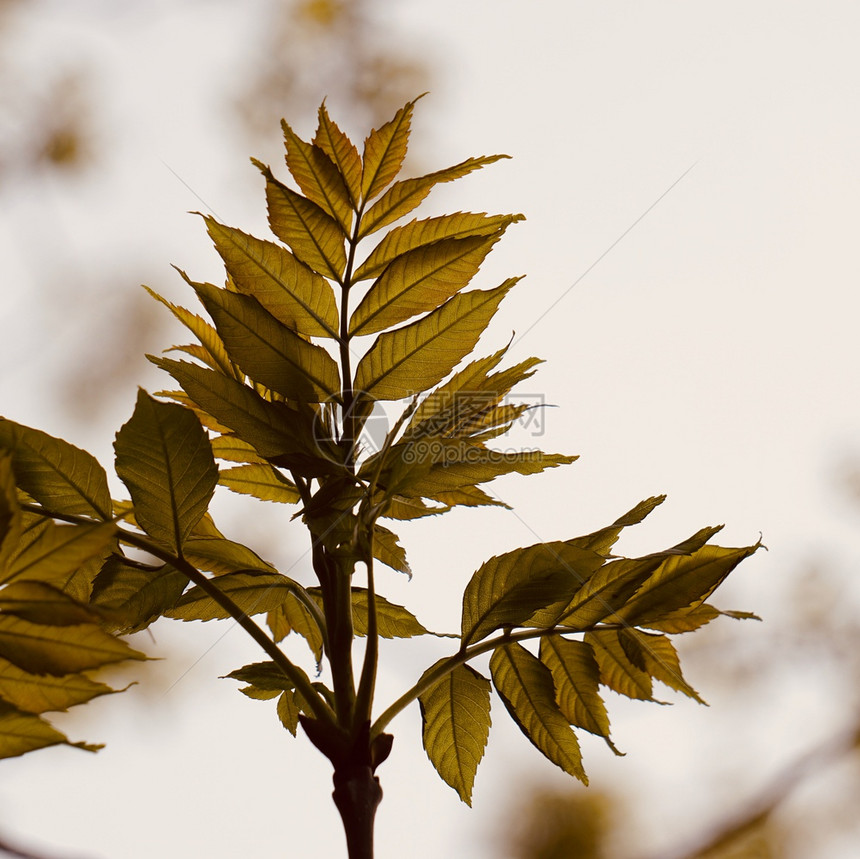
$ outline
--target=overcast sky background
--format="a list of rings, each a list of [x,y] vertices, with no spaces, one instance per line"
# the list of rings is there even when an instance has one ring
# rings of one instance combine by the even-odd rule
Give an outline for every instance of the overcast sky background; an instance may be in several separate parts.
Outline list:
[[[841,481],[847,460],[860,456],[857,227],[860,222],[860,54],[860,7],[854,2],[486,2],[377,3],[380,28],[429,62],[432,92],[415,108],[416,170],[432,171],[472,156],[504,152],[514,157],[434,193],[429,211],[524,212],[494,252],[475,285],[492,287],[511,274],[528,274],[504,304],[480,348],[487,355],[516,335],[510,362],[535,354],[547,360],[527,390],[550,402],[540,439],[522,429],[514,442],[582,456],[578,463],[537,477],[499,480],[490,488],[516,510],[466,510],[399,529],[415,572],[412,583],[391,573],[378,587],[434,629],[457,628],[460,594],[470,573],[488,556],[533,542],[577,536],[607,524],[644,497],[667,492],[668,501],[622,545],[631,554],[665,548],[707,524],[726,523],[723,546],[765,542],[769,550],[742,564],[715,602],[721,607],[755,611],[776,624],[787,593],[812,566],[828,568],[845,606],[857,606],[857,514]],[[112,360],[111,318],[141,278],[173,300],[192,303],[170,262],[200,280],[221,277],[195,210],[207,207],[228,224],[265,236],[262,188],[223,106],[247,62],[242,52],[268,2],[32,3],[7,50],[21,78],[37,80],[67,56],[89,56],[105,159],[79,179],[11,183],[1,192],[0,412],[90,448],[109,466],[113,433],[133,410],[132,384],[97,425],[69,424],[58,401],[56,364],[78,365],[77,344],[89,340],[86,361]],[[158,624],[148,652],[172,657],[147,669],[148,682],[64,720],[73,736],[109,744],[98,756],[56,748],[1,765],[0,828],[63,856],[123,859],[163,856],[337,856],[343,853],[327,763],[302,737],[293,742],[278,725],[272,705],[247,700],[219,676],[259,656],[234,629]],[[815,694],[807,694],[809,674],[763,691],[744,710],[726,689],[688,671],[688,680],[713,704],[708,710],[684,699],[670,709],[606,698],[621,758],[584,737],[585,767],[597,787],[620,784],[635,799],[641,838],[655,854],[700,832],[798,752],[848,721],[847,694],[817,666]],[[394,721],[395,751],[379,772],[386,795],[378,817],[378,857],[498,856],[486,833],[522,784],[565,780],[520,735],[496,699],[493,730],[469,811],[436,776],[421,749],[418,707]],[[384,647],[380,703],[405,690],[447,647],[421,640]],[[109,272],[108,293],[52,293],[67,266],[95,285]],[[762,641],[764,624],[733,624],[739,648]],[[140,356],[134,374],[153,391],[164,384]],[[315,116],[287,117],[305,138],[313,133]],[[293,564],[304,548],[290,545],[281,558]],[[824,857],[848,856],[844,843],[834,843]],[[172,344],[164,339],[144,346],[153,354]],[[327,103],[336,121],[346,107]],[[837,788],[822,781],[817,796]]]

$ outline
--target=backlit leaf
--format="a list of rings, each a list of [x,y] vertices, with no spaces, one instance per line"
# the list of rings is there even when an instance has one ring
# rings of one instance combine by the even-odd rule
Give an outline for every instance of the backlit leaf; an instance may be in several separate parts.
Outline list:
[[[55,438],[43,432],[0,418],[0,447],[13,453],[13,468],[18,486],[49,510],[66,514],[92,516],[103,520],[111,517],[110,494],[104,470],[90,454],[61,439]]]
[[[385,638],[407,638],[425,634],[428,632],[412,613],[402,606],[391,603],[379,595],[375,596],[378,636]],[[366,589],[354,587],[352,592],[354,635],[361,636],[367,635],[368,613],[368,593]]]
[[[219,483],[237,493],[251,495],[261,500],[285,503],[297,503],[300,497],[297,489],[293,483],[284,478],[271,466],[267,464],[246,464],[240,466],[220,471],[219,478]]]
[[[219,534],[199,534],[195,531],[194,535],[185,542],[184,549],[184,556],[201,570],[211,572],[216,575],[244,570],[254,570],[275,573],[275,568],[246,546],[227,539]]]
[[[686,681],[683,677],[678,656],[673,644],[666,636],[650,634],[630,627],[618,631],[618,637],[624,651],[632,663],[648,673],[655,679],[693,699],[700,703],[705,703],[695,690]]]
[[[422,717],[422,739],[425,750],[431,762],[444,781],[457,791],[462,801],[471,806],[471,797],[476,771],[484,753],[490,728],[490,682],[466,664],[459,665],[420,695],[419,700]],[[434,665],[425,674],[434,670]]]
[[[540,660],[518,643],[496,648],[490,662],[493,683],[509,713],[526,736],[547,758],[569,774],[588,784],[587,777],[582,766],[579,744],[575,734],[556,703],[552,673]]]
[[[290,580],[281,575],[254,571],[226,573],[212,580],[213,586],[227,596],[246,614],[252,615],[271,611],[284,601],[291,588]],[[166,616],[186,621],[197,620],[206,621],[230,617],[230,613],[197,585],[185,593],[173,608],[165,612]]]
[[[454,166],[420,177],[400,181],[394,184],[366,213],[362,219],[359,231],[359,238],[365,237],[371,233],[407,215],[419,205],[428,195],[435,185],[455,180],[487,165],[510,156],[502,155],[495,155],[468,159]]]
[[[503,230],[510,224],[525,219],[522,215],[490,215],[458,212],[454,214],[412,221],[388,232],[356,271],[353,277],[354,283],[380,275],[394,259],[414,249],[447,239],[461,239],[476,236],[487,236]]]
[[[273,233],[288,246],[299,260],[323,276],[340,281],[346,265],[346,257],[343,232],[337,222],[316,204],[276,180],[268,167],[255,161],[256,165],[266,177],[266,193],[269,215],[269,223]]]
[[[254,380],[290,399],[305,402],[317,402],[339,395],[340,383],[337,366],[325,349],[310,343],[276,319],[254,298],[215,287],[209,284],[196,284],[195,289],[210,315],[232,359]]]
[[[101,746],[70,742],[65,735],[58,731],[37,715],[22,712],[10,705],[0,706],[0,758],[9,758],[21,755],[38,749],[60,744],[69,745],[89,751],[97,751]]]
[[[22,618],[37,623],[64,626],[95,622],[99,619],[92,611],[57,588],[42,581],[30,581],[18,580],[0,590],[0,612]]]
[[[340,172],[324,150],[315,144],[310,144],[298,137],[286,122],[282,120],[282,128],[285,140],[287,166],[303,193],[336,220],[347,234],[351,226],[352,210],[349,193]]]
[[[703,603],[691,608],[682,609],[661,616],[659,620],[652,621],[642,624],[648,628],[671,634],[678,634],[695,630],[703,626],[723,613],[707,603]]]
[[[405,549],[399,544],[397,535],[380,525],[375,524],[373,530],[374,537],[373,542],[373,554],[375,558],[396,571],[401,572],[411,577],[411,570],[407,561]]]
[[[396,112],[394,117],[378,129],[374,129],[365,140],[363,158],[363,168],[361,192],[363,200],[370,200],[382,191],[398,173],[402,165],[407,149],[412,114],[415,99]]]
[[[379,332],[411,317],[434,309],[456,293],[468,285],[499,236],[495,234],[490,236],[447,240],[420,247],[397,258],[371,286],[351,317],[350,330],[351,335],[365,335]]]
[[[24,671],[5,659],[0,659],[0,698],[22,711],[36,714],[51,711],[64,711],[73,706],[84,703],[96,697],[116,692],[110,687],[80,674],[57,677],[35,675]]]
[[[297,733],[299,709],[296,703],[296,696],[294,692],[290,691],[283,691],[279,697],[277,707],[277,714],[283,726],[295,737]]]
[[[575,538],[569,542],[587,548],[607,556],[624,528],[639,523],[651,512],[665,500],[666,496],[662,495],[649,498],[641,502],[609,526],[582,537]]]
[[[620,694],[633,699],[652,701],[652,679],[649,673],[636,665],[631,661],[621,643],[618,631],[610,629],[590,632],[585,635],[584,641],[592,647],[599,668],[601,683]]]
[[[380,334],[358,365],[353,387],[378,400],[395,400],[408,397],[432,387],[448,374],[460,360],[472,350],[506,294],[518,279],[513,277],[495,289],[484,291],[476,290],[456,295],[432,313],[404,327]]]
[[[543,636],[540,645],[540,660],[550,669],[556,692],[556,700],[561,711],[569,723],[604,738],[613,750],[618,753],[609,737],[609,720],[604,703],[599,694],[599,669],[590,645],[578,640],[565,639],[560,636]]]
[[[592,574],[595,562],[593,553],[569,547],[560,542],[538,544],[490,558],[473,575],[464,592],[462,614],[462,646],[482,639],[495,630],[507,626],[516,626],[523,623],[539,609],[561,600],[566,601]]]
[[[25,671],[36,674],[64,675],[79,672],[130,659],[146,659],[144,655],[132,649],[124,642],[107,634],[94,624],[83,624],[72,626],[54,626],[34,623],[8,615],[1,615],[0,620],[0,655]]]
[[[352,205],[357,207],[361,199],[362,166],[360,157],[354,145],[329,116],[324,104],[318,110],[319,123],[313,142],[323,150],[337,168],[349,193]]]
[[[233,462],[257,464],[266,462],[257,452],[253,446],[243,441],[236,436],[228,433],[210,439],[214,456],[218,459]]]
[[[234,283],[239,291],[258,300],[263,307],[283,324],[306,335],[334,338],[338,336],[339,319],[333,291],[327,280],[296,259],[294,255],[280,245],[256,238],[241,231],[221,224],[209,217],[204,217],[208,231]]]
[[[156,620],[168,609],[174,606],[187,586],[189,581],[186,576],[169,566],[164,565],[154,568],[145,568],[128,562],[120,556],[112,556],[103,566],[93,585],[91,604],[97,608],[103,616],[105,624],[115,631],[125,634],[140,631]]]
[[[633,598],[619,614],[624,620],[632,625],[644,625],[651,621],[659,621],[662,616],[696,604],[706,599],[741,561],[754,553],[762,544],[741,548],[726,548],[710,545],[703,546],[690,556],[669,557],[642,586]]]
[[[154,400],[141,389],[133,415],[117,434],[115,444],[117,473],[129,489],[134,505],[136,521],[149,535],[178,551],[207,509],[215,488],[218,474],[207,435],[192,412],[178,405]]]
[[[304,638],[319,665],[323,654],[323,638],[321,630],[311,612],[295,594],[291,592],[284,601],[267,615],[267,623],[277,644],[290,633],[294,632]]]

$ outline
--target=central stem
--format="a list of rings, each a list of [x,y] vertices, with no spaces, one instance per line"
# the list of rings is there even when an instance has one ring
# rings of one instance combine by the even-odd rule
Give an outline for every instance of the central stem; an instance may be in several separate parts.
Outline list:
[[[356,765],[336,769],[333,778],[334,785],[333,800],[342,818],[347,844],[349,859],[373,859],[374,851],[374,822],[376,811],[382,799],[382,791],[378,778],[374,776],[370,765]]]

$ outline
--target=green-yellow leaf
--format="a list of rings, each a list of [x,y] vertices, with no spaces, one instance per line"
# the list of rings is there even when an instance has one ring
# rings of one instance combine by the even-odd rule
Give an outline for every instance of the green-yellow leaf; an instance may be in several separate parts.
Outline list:
[[[501,301],[518,279],[513,277],[495,289],[484,291],[476,290],[456,295],[436,310],[407,326],[380,334],[358,365],[353,387],[378,400],[396,400],[411,396],[426,390],[439,382],[472,350],[498,308]]]
[[[248,616],[271,611],[284,602],[292,587],[290,580],[278,574],[253,571],[246,571],[225,574],[212,581],[213,586],[227,596]],[[206,621],[230,617],[230,613],[197,585],[185,593],[174,607],[165,612],[166,616],[186,621],[197,620]]]
[[[213,494],[218,474],[207,435],[193,412],[176,404],[156,401],[141,389],[133,415],[117,434],[115,444],[117,473],[129,490],[134,505],[136,521],[152,537],[178,551],[206,510]]]
[[[599,669],[590,645],[578,640],[565,639],[560,636],[543,636],[540,645],[540,659],[551,672],[556,692],[556,700],[561,711],[569,723],[604,738],[617,755],[617,750],[610,740],[608,715],[603,701],[599,694]]]
[[[297,503],[300,498],[298,490],[292,482],[281,476],[279,472],[266,462],[262,464],[247,464],[221,471],[219,475],[219,483],[239,494],[251,495],[261,500],[285,503]]]
[[[423,202],[435,185],[455,180],[487,165],[509,156],[503,154],[469,159],[451,167],[420,177],[400,181],[394,184],[367,212],[362,219],[359,231],[359,238],[365,237],[371,233],[405,216]]]
[[[8,558],[3,580],[26,579],[51,582],[62,589],[69,579],[88,561],[105,557],[115,542],[116,526],[112,521],[97,525],[56,525],[49,520],[29,514],[23,520],[28,523],[17,545]]]
[[[618,637],[624,651],[632,663],[672,689],[678,691],[702,704],[706,703],[686,681],[683,677],[678,656],[673,644],[666,636],[650,634],[633,628],[625,628],[618,631]]]
[[[0,697],[20,710],[36,714],[52,711],[64,711],[73,706],[84,703],[96,697],[117,691],[106,685],[79,674],[57,677],[35,675],[24,671],[5,659],[0,659]]]
[[[613,524],[585,536],[574,538],[571,542],[584,548],[589,548],[603,555],[608,555],[624,528],[639,523],[651,512],[665,500],[666,496],[662,495],[649,498],[641,502],[625,514],[617,519]]]
[[[99,619],[92,611],[57,588],[42,581],[17,580],[0,590],[0,611],[36,623],[64,626],[95,622]]]
[[[299,709],[296,703],[296,694],[292,691],[283,691],[280,696],[277,705],[277,714],[283,726],[294,736],[296,736],[298,724]]]
[[[321,662],[323,653],[323,637],[322,632],[311,612],[292,591],[284,601],[267,615],[267,623],[277,644],[293,631],[305,639],[318,664]]]
[[[587,633],[583,640],[592,647],[599,668],[601,683],[620,694],[633,699],[652,701],[652,679],[650,674],[632,662],[621,643],[618,631],[611,629],[603,629]]]
[[[369,289],[350,318],[350,335],[367,335],[384,330],[411,317],[435,308],[468,285],[501,234],[460,239],[449,239],[419,247],[400,256],[390,264]]]
[[[274,317],[254,298],[215,287],[210,284],[196,284],[195,289],[210,315],[232,359],[254,380],[290,399],[305,402],[317,402],[339,395],[340,383],[337,365],[325,349],[309,342]]]
[[[209,217],[204,217],[208,231],[234,283],[239,291],[258,300],[263,307],[283,324],[305,335],[336,338],[339,325],[338,314],[333,291],[327,280],[309,268],[286,249],[277,244],[256,238],[241,231],[221,224]]]
[[[416,99],[397,111],[394,117],[378,129],[374,129],[365,140],[362,163],[363,167],[361,191],[361,195],[364,201],[374,198],[388,185],[399,172],[407,150],[412,113]]]
[[[473,575],[464,592],[462,614],[462,642],[464,647],[485,637],[496,629],[521,625],[538,610],[561,600],[565,602],[589,578],[600,561],[593,553],[567,546],[561,542],[538,544],[489,558]]]
[[[490,725],[490,682],[466,664],[458,666],[430,687],[419,696],[422,719],[422,739],[425,750],[431,762],[444,781],[457,791],[462,801],[471,806],[471,797],[476,771],[485,751]],[[434,665],[425,674],[433,672]]]
[[[69,745],[89,751],[97,751],[101,746],[70,742],[65,735],[58,731],[37,715],[22,712],[10,705],[0,707],[0,758],[9,758],[21,755],[31,751],[60,744]]]
[[[379,276],[394,259],[414,249],[447,239],[461,239],[474,236],[487,236],[502,231],[510,224],[524,219],[523,215],[494,215],[458,212],[453,214],[413,221],[389,231],[355,272],[352,281],[356,282]]]
[[[588,781],[582,765],[579,744],[575,734],[556,703],[552,673],[540,660],[519,644],[515,643],[495,649],[490,662],[493,683],[509,713],[528,739],[552,762],[587,785]]]
[[[339,171],[326,152],[318,145],[309,143],[298,137],[286,122],[282,120],[282,128],[285,140],[287,166],[303,193],[312,201],[318,205],[339,223],[345,234],[350,230],[352,216],[352,209],[349,192]]]
[[[210,439],[214,456],[218,459],[233,462],[253,464],[261,464],[265,461],[257,452],[253,446],[243,441],[233,434],[228,433]]]
[[[324,104],[318,110],[319,123],[313,142],[322,149],[337,168],[348,191],[352,205],[357,207],[361,199],[362,166],[361,159],[355,146],[329,116]]]
[[[703,546],[691,555],[669,557],[652,575],[619,614],[622,619],[635,626],[659,620],[663,616],[688,607],[693,607],[708,598],[719,585],[740,562],[757,551],[761,544],[740,548],[726,548],[710,545]]]
[[[269,223],[273,233],[286,244],[300,261],[319,274],[337,281],[341,280],[346,264],[345,239],[342,229],[336,221],[315,203],[300,195],[276,180],[267,166],[255,161],[256,165],[266,177],[266,193],[269,216]]]
[[[124,634],[136,632],[146,628],[167,610],[175,605],[188,584],[187,577],[170,566],[146,568],[128,562],[120,556],[112,556],[103,566],[93,585],[91,604],[102,614],[105,624],[115,631]]]
[[[4,614],[0,619],[0,655],[25,671],[36,674],[64,675],[83,671],[130,659],[146,659],[144,655],[132,649],[124,642],[106,633],[94,624],[83,624],[71,626],[54,626],[34,623]]]
[[[210,572],[216,575],[245,570],[251,570],[275,573],[276,569],[249,548],[239,543],[227,539],[219,534],[194,534],[184,545],[184,556],[201,570]]]
[[[399,544],[397,535],[382,526],[375,524],[373,530],[374,537],[373,542],[373,555],[375,559],[380,561],[392,569],[411,577],[411,570],[407,561],[405,549]]]
[[[13,453],[13,466],[17,485],[38,502],[50,510],[66,514],[92,516],[103,520],[111,517],[111,500],[105,471],[91,455],[63,440],[0,417],[0,448]]]

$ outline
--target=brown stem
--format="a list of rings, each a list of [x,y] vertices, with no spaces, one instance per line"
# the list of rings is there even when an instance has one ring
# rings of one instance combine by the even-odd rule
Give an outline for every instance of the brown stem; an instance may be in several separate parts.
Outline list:
[[[342,819],[346,837],[349,859],[373,859],[374,851],[374,824],[376,811],[382,799],[382,790],[378,778],[373,773],[371,765],[358,765],[336,768],[333,778],[334,785],[333,798]]]

